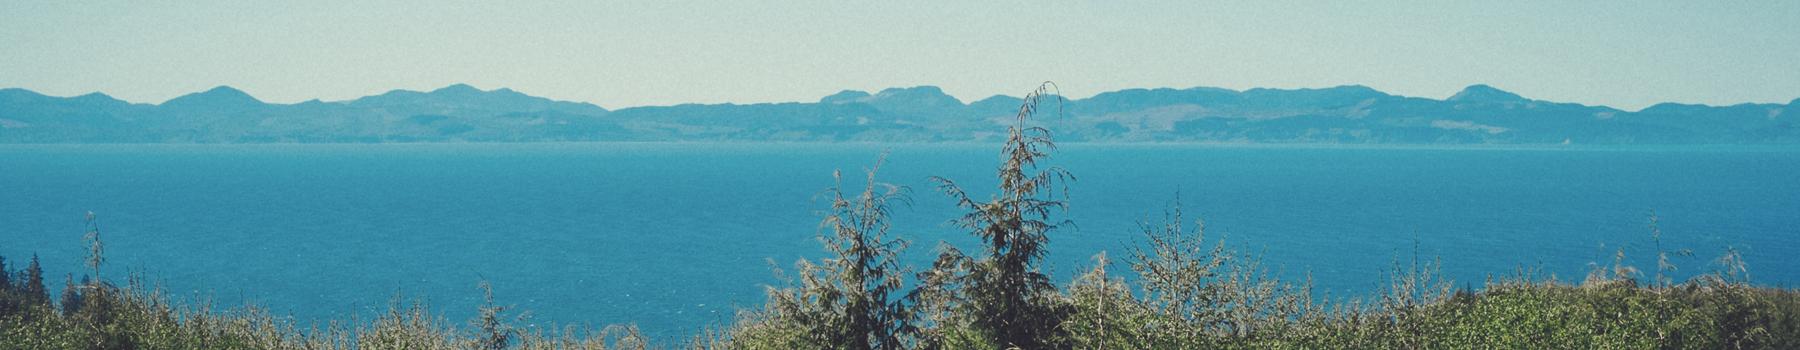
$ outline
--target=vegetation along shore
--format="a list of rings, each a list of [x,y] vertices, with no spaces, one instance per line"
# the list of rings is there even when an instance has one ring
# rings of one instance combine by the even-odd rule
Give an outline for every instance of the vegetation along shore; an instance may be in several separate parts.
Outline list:
[[[819,223],[825,258],[800,261],[767,291],[766,303],[685,339],[649,339],[630,325],[583,327],[529,324],[485,282],[469,281],[487,294],[478,317],[465,323],[441,319],[426,304],[396,299],[384,314],[301,325],[256,305],[225,307],[171,296],[148,281],[154,276],[101,276],[106,254],[103,232],[91,213],[85,236],[87,275],[46,276],[35,256],[0,260],[0,349],[1008,349],[1376,348],[1777,349],[1800,349],[1800,289],[1752,285],[1748,267],[1735,250],[1727,250],[1695,278],[1679,282],[1670,276],[1684,250],[1617,251],[1613,262],[1598,263],[1584,278],[1567,280],[1520,268],[1477,283],[1443,279],[1436,261],[1416,258],[1396,261],[1377,294],[1341,299],[1314,295],[1308,281],[1283,280],[1254,255],[1206,237],[1205,227],[1183,213],[1178,198],[1159,220],[1139,222],[1139,246],[1122,253],[1094,252],[1092,268],[1069,281],[1056,281],[1040,267],[1059,230],[1073,224],[1066,219],[1066,187],[1074,184],[1074,175],[1049,163],[1056,148],[1050,131],[1032,122],[1040,107],[1052,113],[1061,99],[1050,84],[1025,96],[1005,137],[997,170],[998,188],[987,191],[963,187],[959,179],[933,178],[935,191],[951,197],[966,214],[951,220],[981,245],[967,252],[939,242],[931,266],[908,266],[896,257],[919,245],[888,231],[892,206],[910,201],[913,190],[879,181],[880,162],[864,171],[861,186],[834,185],[826,191],[829,206]],[[1641,268],[1624,264],[1626,254],[1653,254],[1657,266]],[[1652,216],[1647,236],[1660,242],[1662,234]]]

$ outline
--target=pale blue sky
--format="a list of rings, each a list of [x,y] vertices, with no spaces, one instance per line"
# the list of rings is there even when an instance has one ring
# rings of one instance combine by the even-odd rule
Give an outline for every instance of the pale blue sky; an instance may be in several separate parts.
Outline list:
[[[712,1],[38,1],[0,0],[0,87],[21,87],[62,96],[101,91],[129,101],[153,103],[219,85],[233,85],[267,101],[340,100],[397,89],[427,90],[462,81],[484,89],[504,87],[551,98],[593,102],[609,108],[680,103],[811,101],[842,89],[875,90],[893,86],[936,85],[966,102],[997,94],[1018,95],[1044,80],[1056,80],[1072,98],[1130,87],[1320,87],[1358,83],[1401,95],[1443,98],[1470,84],[1486,83],[1533,98],[1606,105],[1634,110],[1659,101],[1718,104],[1788,101],[1800,95],[1800,1],[1359,1],[1353,2],[1211,1],[775,1],[747,3]]]

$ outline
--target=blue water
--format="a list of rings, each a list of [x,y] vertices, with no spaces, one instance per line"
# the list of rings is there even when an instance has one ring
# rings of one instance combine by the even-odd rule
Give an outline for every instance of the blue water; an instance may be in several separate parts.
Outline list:
[[[764,285],[776,282],[769,262],[786,269],[801,257],[819,257],[817,194],[832,183],[832,170],[857,173],[891,148],[881,179],[912,187],[914,204],[896,210],[896,233],[914,240],[906,259],[922,267],[939,241],[972,248],[976,240],[945,222],[957,216],[950,200],[935,191],[927,176],[947,176],[986,196],[998,149],[992,145],[628,144],[382,145],[102,145],[0,146],[0,251],[14,267],[36,252],[54,277],[81,272],[83,213],[94,210],[103,221],[110,277],[143,271],[180,296],[207,296],[224,306],[255,301],[303,322],[357,314],[367,320],[397,295],[424,299],[457,324],[474,314],[480,279],[492,280],[501,303],[530,310],[534,324],[636,323],[655,336],[674,337],[731,319],[734,308],[760,304]],[[1179,191],[1190,216],[1206,219],[1210,237],[1227,237],[1234,246],[1261,253],[1289,277],[1313,276],[1319,289],[1340,296],[1369,293],[1395,259],[1441,257],[1446,274],[1470,284],[1524,266],[1574,280],[1622,246],[1636,266],[1653,267],[1646,217],[1653,211],[1661,217],[1667,247],[1694,249],[1696,257],[1676,260],[1682,274],[1702,273],[1727,245],[1744,250],[1755,282],[1787,286],[1800,281],[1800,198],[1800,150],[1772,148],[1386,148],[1067,145],[1050,161],[1075,173],[1068,216],[1079,226],[1052,233],[1050,268],[1064,282],[1102,250],[1121,258],[1137,236],[1135,220],[1158,217]]]

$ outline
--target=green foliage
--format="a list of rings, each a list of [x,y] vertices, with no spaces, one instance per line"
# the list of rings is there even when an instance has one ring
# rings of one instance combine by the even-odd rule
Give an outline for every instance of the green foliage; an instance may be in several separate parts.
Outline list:
[[[649,345],[634,326],[611,326],[595,332],[572,327],[557,329],[553,336],[540,328],[513,328],[496,321],[497,328],[476,327],[476,331],[465,333],[436,316],[422,303],[401,303],[397,298],[387,311],[368,324],[360,325],[338,322],[302,328],[288,320],[271,315],[266,309],[250,305],[220,314],[210,303],[177,305],[160,289],[145,285],[140,277],[133,276],[127,288],[104,286],[84,294],[82,306],[73,313],[61,313],[46,304],[32,304],[0,313],[0,349],[459,349],[645,349]],[[0,303],[16,304],[21,296],[10,288],[0,289]],[[496,329],[509,336],[504,343],[492,337]],[[482,309],[498,311],[491,302]],[[492,318],[481,317],[476,324]]]
[[[38,256],[34,254],[26,269],[22,273],[24,276],[23,284],[17,289],[22,296],[23,302],[33,304],[41,304],[48,305],[49,299],[44,283],[42,270]]]
[[[486,281],[481,281],[478,286],[482,291],[484,299],[483,305],[479,309],[479,316],[471,323],[477,330],[474,348],[486,350],[502,350],[507,348],[517,336],[517,330],[505,323],[503,318],[500,314],[511,308],[510,306],[500,306],[495,304],[492,286]]]
[[[64,288],[60,298],[61,309],[64,314],[76,314],[80,309],[83,302],[80,291],[81,287],[76,285],[71,274],[66,276]]]
[[[645,349],[647,344],[634,326],[608,327],[597,333],[569,327],[550,337],[540,328],[517,329],[505,323],[499,315],[509,308],[494,305],[492,290],[484,281],[481,285],[486,300],[473,324],[476,332],[464,333],[433,316],[422,303],[402,304],[397,298],[387,311],[367,326],[333,321],[323,326],[316,325],[304,330],[289,320],[277,318],[253,304],[221,314],[207,301],[192,305],[177,305],[159,288],[147,285],[141,276],[133,275],[124,289],[98,279],[85,279],[79,283],[67,275],[60,308],[53,307],[42,286],[42,271],[35,256],[25,271],[16,272],[6,268],[0,258],[0,275],[9,276],[0,282],[0,349],[370,349]],[[90,213],[87,240],[91,250],[84,264],[98,272],[101,266],[99,232]]]
[[[87,226],[87,230],[84,235],[84,240],[89,245],[85,262],[87,267],[94,271],[93,275],[95,280],[101,279],[100,267],[105,263],[104,253],[104,245],[101,239],[101,233],[97,215],[90,211],[86,213],[85,220]]]
[[[1165,212],[1163,221],[1154,223],[1140,222],[1139,228],[1148,245],[1133,250],[1131,268],[1137,273],[1143,296],[1141,303],[1151,316],[1145,327],[1145,337],[1158,347],[1191,348],[1277,336],[1293,322],[1315,312],[1308,286],[1283,283],[1273,277],[1254,255],[1228,249],[1222,239],[1207,247],[1203,222],[1196,220],[1192,229],[1187,229],[1178,196],[1174,206]]]
[[[1112,264],[1103,251],[1094,257],[1095,267],[1074,280],[1067,289],[1067,300],[1075,311],[1063,323],[1064,331],[1070,334],[1071,347],[1085,349],[1145,349],[1158,347],[1151,327],[1157,324],[1159,316],[1144,303],[1133,297],[1130,286],[1123,278],[1111,276],[1107,268]]]
[[[998,171],[999,189],[989,200],[977,201],[948,179],[934,178],[967,214],[955,222],[986,243],[973,257],[945,243],[931,267],[915,274],[914,290],[903,291],[910,270],[896,260],[908,242],[889,235],[892,202],[906,202],[906,188],[876,182],[879,160],[858,195],[846,196],[841,180],[827,191],[832,204],[821,220],[819,237],[830,257],[797,263],[799,279],[768,291],[769,301],[760,309],[741,311],[735,322],[696,337],[685,346],[694,349],[1183,349],[1477,349],[1500,348],[1696,349],[1800,349],[1800,289],[1753,287],[1744,257],[1733,247],[1714,262],[1713,271],[1688,281],[1672,281],[1676,258],[1691,256],[1691,251],[1665,249],[1655,215],[1649,221],[1657,267],[1647,284],[1620,248],[1607,265],[1596,264],[1583,281],[1573,285],[1525,271],[1461,291],[1441,276],[1437,260],[1395,261],[1380,293],[1363,299],[1323,300],[1310,294],[1310,282],[1283,282],[1254,255],[1231,249],[1221,240],[1207,242],[1203,223],[1186,223],[1178,199],[1159,221],[1139,222],[1145,245],[1132,249],[1128,263],[1134,278],[1113,275],[1105,251],[1095,255],[1093,267],[1060,289],[1039,268],[1052,230],[1070,223],[1051,219],[1066,208],[1066,171],[1037,165],[1054,149],[1046,129],[1025,126],[1050,84],[1029,95],[1010,130]],[[651,347],[634,325],[599,328],[513,326],[525,316],[505,317],[512,307],[496,305],[492,287],[482,281],[484,303],[464,329],[435,315],[425,304],[394,299],[387,311],[368,323],[335,321],[303,328],[252,304],[222,312],[205,300],[184,306],[133,274],[123,288],[99,278],[105,261],[98,220],[89,212],[85,239],[92,278],[78,283],[68,274],[58,308],[47,295],[36,255],[23,271],[13,271],[0,257],[0,349],[482,349],[643,349]]]
[[[895,257],[907,246],[907,241],[889,238],[891,202],[907,200],[906,188],[876,181],[875,175],[882,162],[878,160],[875,166],[867,171],[866,185],[858,195],[847,197],[842,189],[841,173],[832,174],[838,184],[827,190],[832,205],[820,224],[820,240],[832,256],[817,263],[802,260],[797,263],[800,278],[797,286],[768,290],[769,299],[763,311],[749,315],[751,324],[731,334],[741,347],[752,348],[902,349],[909,343],[904,334],[910,332],[914,318],[911,307],[897,296],[906,272]]]
[[[1074,179],[1062,168],[1038,166],[1055,147],[1047,129],[1026,125],[1039,108],[1040,101],[1054,86],[1046,82],[1026,97],[1017,114],[1001,152],[1002,162],[997,171],[999,189],[989,200],[979,202],[949,178],[934,177],[940,188],[969,213],[955,222],[986,243],[983,256],[969,257],[953,249],[943,249],[918,296],[922,304],[942,310],[934,314],[959,316],[932,320],[938,323],[966,327],[992,346],[1034,349],[1066,347],[1067,336],[1059,324],[1074,311],[1057,294],[1056,286],[1036,266],[1047,252],[1048,233],[1069,222],[1051,220],[1051,213],[1066,210],[1066,188],[1056,187]],[[929,335],[926,341],[937,343],[946,341],[942,334]],[[1050,96],[1061,102],[1060,94]]]

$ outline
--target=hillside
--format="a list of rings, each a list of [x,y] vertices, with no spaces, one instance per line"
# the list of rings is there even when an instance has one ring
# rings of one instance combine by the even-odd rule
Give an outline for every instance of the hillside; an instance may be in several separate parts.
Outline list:
[[[223,86],[153,105],[125,102],[100,93],[57,98],[22,89],[0,89],[0,143],[331,143],[615,141],[837,141],[884,142],[998,141],[994,130],[1016,112],[1020,98],[1000,95],[966,103],[932,86],[887,89],[877,92],[843,91],[810,103],[696,104],[608,109],[588,103],[549,100],[507,89],[485,90],[459,84],[427,92],[401,90],[345,101],[309,101],[293,104],[266,103],[241,90]],[[1800,142],[1800,131],[1793,126],[1800,99],[1786,104],[1693,105],[1666,103],[1635,111],[1531,99],[1486,85],[1473,85],[1445,100],[1397,96],[1359,85],[1316,89],[1129,89],[1062,102],[1060,117],[1048,112],[1043,122],[1071,142],[1339,143],[1364,144],[1789,144]]]

